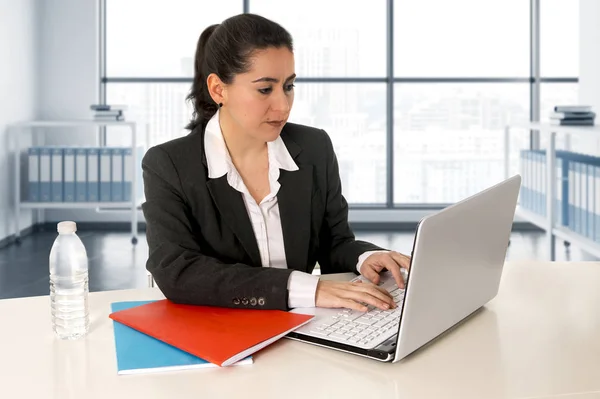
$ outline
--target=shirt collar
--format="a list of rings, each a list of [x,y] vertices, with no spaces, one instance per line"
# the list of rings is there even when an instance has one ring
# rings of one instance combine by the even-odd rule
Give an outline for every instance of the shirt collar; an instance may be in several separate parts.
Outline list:
[[[208,176],[212,179],[219,178],[235,169],[223,137],[219,122],[219,110],[218,110],[209,121],[205,129],[204,144],[208,170]],[[282,169],[290,171],[295,171],[299,169],[297,165],[294,161],[280,136],[275,140],[268,143],[269,169],[271,171]]]

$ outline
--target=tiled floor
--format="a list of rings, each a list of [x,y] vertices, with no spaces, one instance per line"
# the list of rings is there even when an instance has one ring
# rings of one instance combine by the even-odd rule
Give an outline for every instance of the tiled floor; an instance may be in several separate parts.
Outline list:
[[[131,246],[129,233],[86,232],[81,230],[79,234],[88,252],[90,273],[90,291],[98,291],[144,287],[147,285],[145,266],[148,250],[144,236],[141,236],[137,247]],[[37,233],[24,238],[20,246],[12,245],[0,250],[0,299],[8,298],[45,295],[49,293],[48,270],[48,256],[56,233],[54,231]],[[544,233],[532,231],[533,232],[513,232],[507,258],[513,260],[546,259]],[[410,253],[413,241],[413,232],[395,233],[366,233],[356,232],[357,238],[369,241],[386,248],[390,248],[401,252]],[[559,241],[557,260],[596,260],[572,247],[568,252]]]

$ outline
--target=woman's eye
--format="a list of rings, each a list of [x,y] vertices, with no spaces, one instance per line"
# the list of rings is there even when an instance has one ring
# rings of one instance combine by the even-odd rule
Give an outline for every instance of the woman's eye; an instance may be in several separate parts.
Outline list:
[[[290,84],[286,86],[285,89],[287,91],[292,91],[295,86],[294,84]]]
[[[268,94],[270,93],[272,89],[270,88],[266,88],[262,89],[257,90],[262,94]]]

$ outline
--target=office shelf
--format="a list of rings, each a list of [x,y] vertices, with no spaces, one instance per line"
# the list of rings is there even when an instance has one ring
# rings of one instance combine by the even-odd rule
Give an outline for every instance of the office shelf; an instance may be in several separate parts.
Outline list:
[[[558,223],[555,219],[555,194],[557,189],[556,174],[556,134],[570,134],[600,137],[600,126],[562,126],[543,123],[530,123],[510,125],[505,127],[504,138],[504,172],[505,178],[509,178],[510,166],[510,135],[512,129],[535,130],[542,134],[547,134],[549,139],[546,154],[545,182],[546,188],[546,217],[518,207],[515,214],[547,232],[547,242],[549,259],[553,261],[556,259],[556,241],[557,237],[568,243],[573,243],[584,251],[594,256],[600,257],[600,243],[591,240]]]
[[[21,209],[34,209],[40,211],[45,209],[128,209],[131,214],[131,244],[137,244],[138,207],[141,202],[136,196],[137,180],[137,167],[138,161],[137,150],[137,124],[133,121],[121,121],[82,119],[65,120],[39,120],[19,122],[8,126],[8,131],[14,147],[14,185],[14,202],[15,206],[14,219],[14,227],[16,242],[20,244],[20,215]],[[20,136],[25,130],[36,128],[83,127],[90,127],[113,126],[123,126],[129,128],[131,134],[132,166],[133,173],[132,180],[132,200],[125,202],[22,202],[21,197],[21,165],[20,161],[21,155]],[[76,130],[61,130],[61,133],[72,132],[82,134]],[[43,134],[47,134],[57,130],[48,128]]]
[[[596,257],[600,258],[600,244],[588,238],[578,234],[569,229],[564,226],[558,226],[552,229],[552,234],[562,240],[567,241],[576,246],[582,250]]]

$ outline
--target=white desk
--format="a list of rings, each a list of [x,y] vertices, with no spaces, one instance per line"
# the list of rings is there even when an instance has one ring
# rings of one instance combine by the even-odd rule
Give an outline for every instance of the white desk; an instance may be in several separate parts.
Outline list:
[[[0,331],[0,396],[6,398],[98,398],[107,399],[130,398],[333,398],[540,398],[562,395],[560,399],[588,399],[600,397],[600,263],[543,263],[507,263],[499,295],[483,309],[459,327],[397,364],[388,364],[302,343],[284,339],[256,354],[254,365],[130,376],[117,376],[111,321],[108,317],[110,301],[163,298],[156,289],[114,291],[89,294],[93,328],[85,340],[71,342],[55,340],[50,329],[50,312],[48,296],[0,301],[2,324]]]

